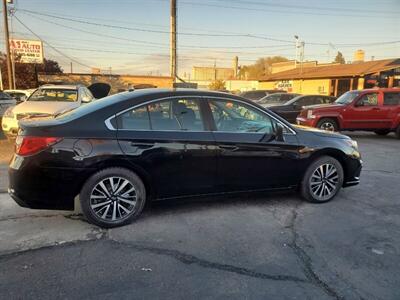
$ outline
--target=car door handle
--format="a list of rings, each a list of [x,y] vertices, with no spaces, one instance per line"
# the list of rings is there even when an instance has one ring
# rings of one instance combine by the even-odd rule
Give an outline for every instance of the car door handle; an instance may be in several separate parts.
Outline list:
[[[371,109],[373,110],[379,110],[379,108],[378,107],[374,107],[374,108]]]
[[[130,143],[131,147],[135,147],[141,149],[146,149],[151,148],[155,145],[152,143],[142,143],[132,142]]]
[[[220,150],[221,149],[234,151],[238,149],[238,147],[233,145],[219,145]]]

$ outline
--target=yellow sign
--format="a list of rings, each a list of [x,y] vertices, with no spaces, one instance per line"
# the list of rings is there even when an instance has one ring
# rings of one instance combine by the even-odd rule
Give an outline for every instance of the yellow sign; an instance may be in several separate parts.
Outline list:
[[[31,63],[42,64],[44,58],[42,41],[30,40],[10,39],[10,50],[14,57],[16,62],[23,63]]]

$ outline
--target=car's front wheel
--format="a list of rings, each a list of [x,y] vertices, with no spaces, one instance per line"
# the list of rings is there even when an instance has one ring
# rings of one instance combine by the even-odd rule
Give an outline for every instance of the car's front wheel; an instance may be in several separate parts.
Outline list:
[[[317,123],[317,127],[322,130],[331,131],[338,131],[339,129],[339,127],[335,119],[329,118],[323,118]]]
[[[139,216],[144,206],[146,198],[146,193],[144,185],[141,179],[134,173],[128,169],[120,168],[110,168],[99,171],[87,180],[82,189],[80,195],[80,199],[83,212],[88,221],[101,227],[108,228],[120,226],[130,223]]]
[[[332,157],[328,156],[322,156],[311,163],[305,174],[301,184],[301,193],[304,199],[310,202],[319,203],[327,202],[333,199],[339,191],[343,184],[344,176],[343,169],[339,161]]]

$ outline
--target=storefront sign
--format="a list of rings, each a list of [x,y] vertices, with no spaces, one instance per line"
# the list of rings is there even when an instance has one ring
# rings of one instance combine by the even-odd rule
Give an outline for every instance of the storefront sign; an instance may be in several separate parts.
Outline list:
[[[11,39],[10,42],[10,49],[15,58],[16,62],[23,63],[32,63],[39,64],[43,63],[43,57],[44,59],[43,50],[43,46],[42,41],[31,40],[27,40]]]
[[[275,89],[282,90],[286,90],[284,91],[291,92],[293,89],[293,81],[291,80],[281,80],[283,81],[279,81],[275,82]]]

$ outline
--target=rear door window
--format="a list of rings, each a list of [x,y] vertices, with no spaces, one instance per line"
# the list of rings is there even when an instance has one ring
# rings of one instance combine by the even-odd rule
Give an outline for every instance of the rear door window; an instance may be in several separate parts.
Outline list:
[[[169,131],[204,131],[204,126],[198,99],[183,99],[174,99],[155,102],[125,112],[118,117],[119,128],[127,130],[146,130]]]
[[[386,92],[388,93],[384,93],[384,100],[383,105],[387,106],[400,105],[400,92]]]

